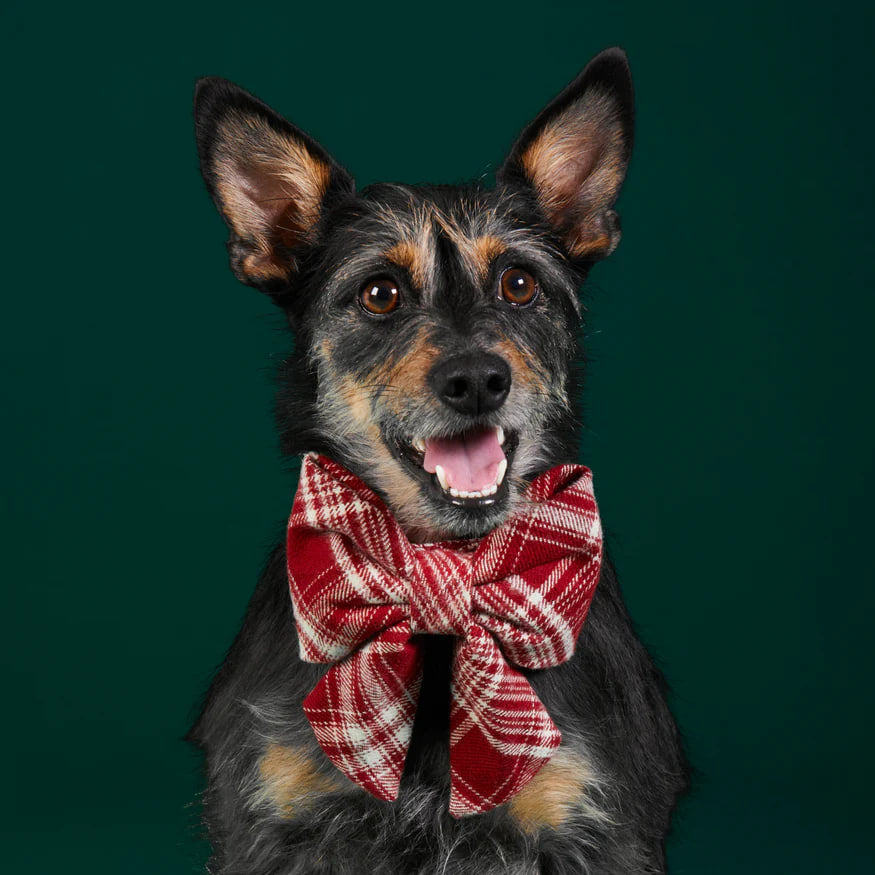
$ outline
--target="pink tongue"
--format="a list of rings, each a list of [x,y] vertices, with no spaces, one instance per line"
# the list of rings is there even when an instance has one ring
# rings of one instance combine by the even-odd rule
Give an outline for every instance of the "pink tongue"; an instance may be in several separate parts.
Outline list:
[[[444,469],[449,487],[462,491],[479,491],[495,482],[498,466],[505,456],[497,438],[496,428],[475,430],[454,438],[427,439],[423,467],[428,473],[435,473],[438,464]]]

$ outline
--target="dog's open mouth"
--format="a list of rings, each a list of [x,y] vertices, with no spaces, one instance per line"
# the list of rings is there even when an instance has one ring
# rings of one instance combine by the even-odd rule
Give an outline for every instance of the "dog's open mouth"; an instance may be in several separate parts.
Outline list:
[[[476,427],[459,434],[425,438],[418,437],[395,442],[399,457],[421,478],[425,478],[440,496],[454,505],[478,508],[496,504],[506,491],[506,475],[517,441],[515,434],[505,434],[504,429],[500,427]]]

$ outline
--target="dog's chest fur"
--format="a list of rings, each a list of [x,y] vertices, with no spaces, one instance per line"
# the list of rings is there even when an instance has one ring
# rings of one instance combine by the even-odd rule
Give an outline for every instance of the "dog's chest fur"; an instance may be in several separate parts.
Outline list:
[[[614,205],[631,151],[631,88],[624,55],[611,49],[601,55],[526,129],[497,175],[497,187],[378,185],[357,193],[350,177],[318,144],[249,95],[222,79],[202,82],[196,102],[199,152],[208,187],[229,226],[232,268],[241,280],[269,294],[287,315],[296,343],[280,374],[277,415],[285,453],[322,452],[339,462],[377,491],[413,540],[480,537],[518,511],[527,482],[544,469],[577,458],[577,378],[581,310],[576,293],[593,263],[611,252],[620,238]],[[607,561],[573,658],[558,667],[526,674],[564,738],[559,752],[512,801],[484,814],[454,820],[447,814],[449,685],[453,638],[426,637],[423,686],[398,801],[377,801],[338,772],[316,744],[301,705],[326,668],[300,660],[282,547],[276,549],[264,570],[241,630],[210,690],[191,737],[206,753],[205,817],[214,851],[211,873],[655,873],[665,871],[663,843],[676,797],[686,785],[686,768],[660,674],[635,636],[611,564]]]

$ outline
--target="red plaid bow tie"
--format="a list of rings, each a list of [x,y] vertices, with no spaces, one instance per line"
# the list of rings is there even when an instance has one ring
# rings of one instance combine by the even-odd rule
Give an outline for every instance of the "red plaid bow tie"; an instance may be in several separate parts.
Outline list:
[[[602,552],[601,528],[589,469],[575,465],[558,466],[535,479],[527,489],[525,509],[480,540],[412,545],[381,499],[356,477],[327,458],[308,456],[304,460],[288,530],[288,574],[303,660],[333,664],[304,702],[304,709],[321,748],[343,773],[379,799],[396,799],[412,729],[422,675],[422,656],[414,634],[426,633],[458,636],[453,662],[450,724],[451,814],[457,816],[486,811],[514,796],[554,754],[561,734],[519,668],[543,669],[569,660],[599,578]]]

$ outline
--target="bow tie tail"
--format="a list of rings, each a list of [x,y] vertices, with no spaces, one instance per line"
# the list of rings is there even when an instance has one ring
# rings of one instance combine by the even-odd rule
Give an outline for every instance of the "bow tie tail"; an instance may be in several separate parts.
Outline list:
[[[561,742],[561,734],[524,675],[507,663],[493,638],[483,628],[475,628],[466,640],[457,646],[454,662],[450,724],[451,814],[457,817],[483,812],[507,801],[522,789],[552,757]]]
[[[422,678],[422,659],[419,649],[410,640],[410,631],[397,628],[388,630],[330,668],[304,701],[304,710],[320,746],[335,766],[355,783],[383,801],[396,799],[412,732]]]

